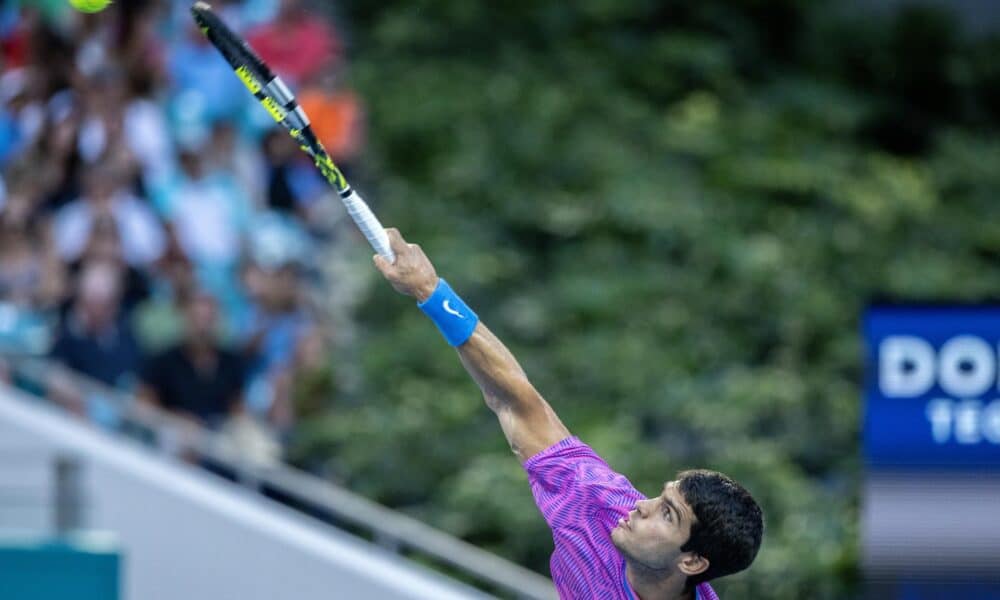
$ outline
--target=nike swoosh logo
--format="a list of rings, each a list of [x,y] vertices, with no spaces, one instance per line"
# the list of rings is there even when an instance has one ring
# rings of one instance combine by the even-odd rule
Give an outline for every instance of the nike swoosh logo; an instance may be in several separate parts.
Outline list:
[[[442,306],[445,311],[460,318],[464,319],[465,317],[459,311],[452,308],[449,304],[449,300],[445,299],[443,302]]]

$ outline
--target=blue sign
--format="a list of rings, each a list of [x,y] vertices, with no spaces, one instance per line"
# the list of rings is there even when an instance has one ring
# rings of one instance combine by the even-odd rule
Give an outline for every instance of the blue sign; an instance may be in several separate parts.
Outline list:
[[[866,402],[864,440],[867,462],[874,466],[931,466],[977,468],[1000,466],[1000,306],[877,306],[869,309],[865,318],[867,380],[865,386]]]

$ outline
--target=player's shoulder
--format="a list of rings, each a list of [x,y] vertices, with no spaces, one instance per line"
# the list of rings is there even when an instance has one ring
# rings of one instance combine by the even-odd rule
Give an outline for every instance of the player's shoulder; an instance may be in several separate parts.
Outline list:
[[[626,477],[617,472],[592,448],[574,436],[570,436],[526,460],[524,467],[533,486],[550,493],[565,493],[575,490],[611,488],[634,491],[633,487]]]
[[[607,466],[606,462],[589,446],[575,436],[569,436],[528,458],[523,464],[524,468],[529,474],[543,472],[549,470],[571,468],[583,462],[592,462]]]

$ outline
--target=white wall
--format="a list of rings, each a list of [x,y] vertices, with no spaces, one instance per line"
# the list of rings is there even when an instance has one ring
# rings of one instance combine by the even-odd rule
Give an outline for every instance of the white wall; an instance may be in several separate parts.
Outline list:
[[[310,519],[192,467],[163,458],[126,441],[114,439],[30,399],[0,383],[0,491],[19,485],[50,495],[54,457],[59,453],[74,455],[82,461],[87,528],[113,531],[124,549],[125,600],[275,600],[285,598],[327,600],[340,598],[391,599],[419,598],[440,600],[487,597],[476,591],[333,528]],[[50,523],[51,499],[40,496],[38,504],[25,510],[5,507],[0,492],[0,528],[39,529]]]

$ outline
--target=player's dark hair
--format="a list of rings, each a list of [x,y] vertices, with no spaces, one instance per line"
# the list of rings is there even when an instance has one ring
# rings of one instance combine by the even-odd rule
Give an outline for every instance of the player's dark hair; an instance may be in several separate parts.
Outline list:
[[[685,552],[694,552],[709,560],[709,568],[700,574],[689,577],[687,583],[691,586],[746,569],[753,561],[760,547],[763,533],[763,520],[762,511],[748,491],[726,475],[710,470],[691,470],[677,473],[678,487],[686,502],[692,508],[696,520],[692,523],[689,540],[680,548]]]

